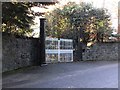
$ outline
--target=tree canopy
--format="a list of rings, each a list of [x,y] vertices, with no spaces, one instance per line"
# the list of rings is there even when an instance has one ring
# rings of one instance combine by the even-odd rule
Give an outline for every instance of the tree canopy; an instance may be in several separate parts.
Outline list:
[[[78,41],[75,41],[79,43],[80,33],[82,33],[82,41],[87,43],[88,42],[94,42],[98,41],[99,42],[105,40],[107,40],[109,36],[110,36],[112,32],[112,28],[109,26],[111,25],[110,16],[107,11],[108,10],[103,9],[95,8],[90,4],[83,3],[77,4],[73,2],[69,2],[66,6],[65,4],[62,8],[57,8],[51,12],[46,15],[47,21],[48,22],[47,27],[47,35],[49,36],[61,38],[70,38]]]
[[[5,32],[15,34],[22,34],[33,31],[30,29],[30,25],[33,24],[33,15],[30,15],[31,11],[30,10],[31,5],[30,3],[20,2],[2,2],[2,31]]]

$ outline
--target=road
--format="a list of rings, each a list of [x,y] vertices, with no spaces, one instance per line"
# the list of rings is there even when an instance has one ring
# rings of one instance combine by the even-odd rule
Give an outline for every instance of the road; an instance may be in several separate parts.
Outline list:
[[[16,73],[17,74],[8,75],[3,77],[3,87],[18,88],[118,88],[118,63],[116,62],[80,62],[78,63],[67,63],[55,64],[51,64],[47,66],[41,67],[35,67],[31,69]]]

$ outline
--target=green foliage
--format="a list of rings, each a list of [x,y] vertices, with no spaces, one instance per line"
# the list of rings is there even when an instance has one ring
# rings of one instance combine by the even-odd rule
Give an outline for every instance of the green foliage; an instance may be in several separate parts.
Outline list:
[[[2,31],[5,32],[13,34],[17,34],[22,35],[28,32],[29,32],[33,31],[30,29],[30,25],[33,24],[33,16],[30,16],[30,9],[28,8],[32,7],[28,4],[30,3],[20,2],[2,2]]]
[[[64,34],[64,31],[69,29],[70,23],[69,24],[69,19],[63,15],[62,10],[57,8],[57,9],[53,11],[53,12],[46,15],[47,19],[48,19],[47,23],[47,27],[45,28],[47,28],[46,32],[47,30],[47,35],[51,35],[50,36],[52,35],[54,37],[59,37],[57,38],[63,37],[61,36],[63,32]]]
[[[56,8],[54,11],[47,14],[46,17],[48,21],[47,26],[47,35],[49,36],[61,38],[70,38],[78,41],[76,41],[76,42],[80,42],[78,40],[80,40],[77,38],[80,38],[80,33],[82,33],[82,41],[86,43],[89,42],[97,42],[95,41],[102,42],[104,40],[108,40],[108,39],[112,32],[112,30],[110,26],[110,16],[107,12],[107,10],[94,8],[91,4],[82,3],[78,4],[77,4],[73,2],[69,2],[69,3],[61,8]],[[83,31],[80,31],[81,30]]]

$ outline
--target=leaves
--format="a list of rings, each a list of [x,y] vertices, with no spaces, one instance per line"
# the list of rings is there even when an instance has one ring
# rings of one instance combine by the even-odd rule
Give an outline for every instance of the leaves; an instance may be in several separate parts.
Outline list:
[[[107,10],[106,10],[95,8],[91,5],[93,4],[89,4],[83,3],[77,4],[73,2],[69,2],[69,3],[62,7],[62,9],[58,8],[57,8],[52,12],[48,12],[50,13],[46,15],[47,21],[48,19],[47,30],[46,29],[47,33],[48,36],[66,38],[70,38],[75,40],[79,40],[76,38],[79,38],[80,34],[80,30],[82,30],[83,40],[83,42],[87,42],[92,41],[94,42],[99,41],[103,41],[103,38],[109,38],[106,36],[109,36],[111,32],[112,33],[110,25],[110,15],[107,14]]]
[[[25,32],[30,30],[31,32],[30,28],[30,24],[34,23],[33,22],[33,16],[29,16],[29,8],[30,8],[28,4],[29,3],[19,2],[3,2],[2,5],[2,12],[3,10],[2,15],[2,24],[5,24],[6,26],[3,31],[9,33],[17,33],[15,34],[22,32],[24,32],[25,34]],[[24,30],[26,31],[21,31],[21,29]],[[20,30],[17,30],[18,29]]]

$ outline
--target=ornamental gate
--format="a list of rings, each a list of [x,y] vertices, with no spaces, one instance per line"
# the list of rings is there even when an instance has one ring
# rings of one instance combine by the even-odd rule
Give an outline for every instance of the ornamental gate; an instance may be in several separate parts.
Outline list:
[[[73,60],[73,41],[70,39],[59,39],[58,41],[58,38],[46,38],[46,63],[50,63],[61,62],[72,62]]]

